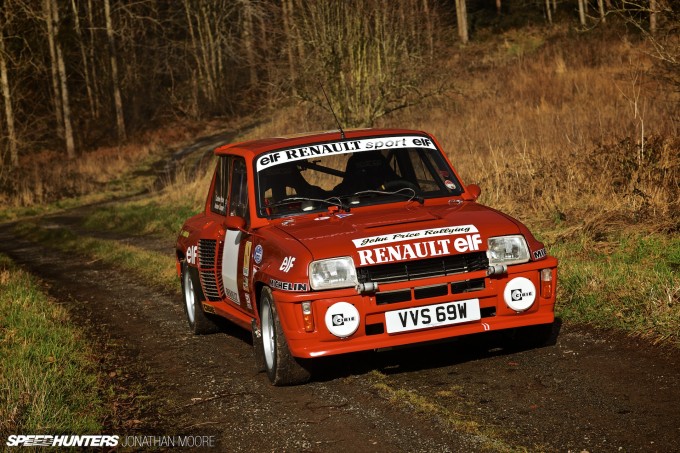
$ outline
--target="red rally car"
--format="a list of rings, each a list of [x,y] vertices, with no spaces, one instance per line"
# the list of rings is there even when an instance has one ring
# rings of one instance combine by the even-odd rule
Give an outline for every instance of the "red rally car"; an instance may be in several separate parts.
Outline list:
[[[216,149],[217,164],[203,212],[187,220],[180,232],[176,247],[177,269],[181,279],[187,319],[194,334],[216,331],[215,317],[223,317],[252,332],[256,360],[274,385],[296,384],[309,380],[308,359],[423,342],[482,332],[523,328],[544,337],[549,335],[554,318],[557,262],[519,221],[476,202],[481,190],[477,185],[464,186],[434,137],[422,131],[391,129],[363,129],[266,139],[226,145]]]

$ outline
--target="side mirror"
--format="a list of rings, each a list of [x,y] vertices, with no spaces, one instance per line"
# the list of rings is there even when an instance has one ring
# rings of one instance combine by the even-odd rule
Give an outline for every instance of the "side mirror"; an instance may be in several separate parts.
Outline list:
[[[231,230],[236,230],[243,231],[245,227],[246,223],[244,218],[239,216],[226,216],[226,220],[224,225],[226,229]]]
[[[476,184],[471,184],[466,187],[466,191],[463,195],[464,199],[468,199],[472,201],[473,201],[477,200],[481,193],[481,188]]]

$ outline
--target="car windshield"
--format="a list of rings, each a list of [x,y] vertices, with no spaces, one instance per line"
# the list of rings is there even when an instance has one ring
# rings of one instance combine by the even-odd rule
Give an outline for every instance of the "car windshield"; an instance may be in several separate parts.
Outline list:
[[[327,210],[331,205],[346,210],[351,207],[390,203],[408,200],[423,202],[423,199],[460,195],[463,188],[431,139],[418,136],[400,136],[368,139],[348,140],[274,151],[260,156],[256,159],[258,216],[272,218]]]

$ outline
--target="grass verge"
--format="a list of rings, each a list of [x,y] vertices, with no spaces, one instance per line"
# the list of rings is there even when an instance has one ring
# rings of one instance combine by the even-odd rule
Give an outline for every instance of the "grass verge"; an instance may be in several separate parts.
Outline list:
[[[199,210],[185,205],[175,206],[164,205],[154,201],[141,201],[116,205],[116,209],[102,208],[95,209],[84,221],[83,226],[88,229],[103,231],[114,231],[122,233],[137,235],[149,234],[160,237],[173,237],[177,235],[182,225],[186,219],[198,213]]]
[[[90,257],[95,261],[100,261],[134,273],[148,283],[162,287],[170,291],[179,291],[179,281],[176,275],[174,256],[149,251],[113,240],[107,240],[89,237],[78,236],[70,230],[63,228],[43,228],[33,222],[23,222],[15,228],[15,233],[20,236],[32,241],[48,243],[64,251],[79,253]]]
[[[70,324],[68,314],[64,308],[48,299],[34,278],[16,267],[9,258],[0,254],[0,364],[0,439],[6,439],[9,434],[89,434],[101,432],[104,415],[100,396],[96,361],[90,348],[82,333]]]
[[[564,319],[606,328],[614,328],[661,343],[670,344],[680,347],[680,237],[657,234],[637,234],[627,235],[621,233],[609,241],[596,241],[586,235],[581,234],[568,240],[554,244],[549,250],[560,259],[558,285],[558,299],[557,314]]]

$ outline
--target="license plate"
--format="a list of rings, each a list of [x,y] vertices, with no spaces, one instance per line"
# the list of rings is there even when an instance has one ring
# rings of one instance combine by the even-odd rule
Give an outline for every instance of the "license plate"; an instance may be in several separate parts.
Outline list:
[[[387,333],[396,333],[455,324],[473,321],[481,319],[479,304],[479,299],[471,299],[462,301],[450,302],[420,307],[390,311],[385,313],[386,328]]]

